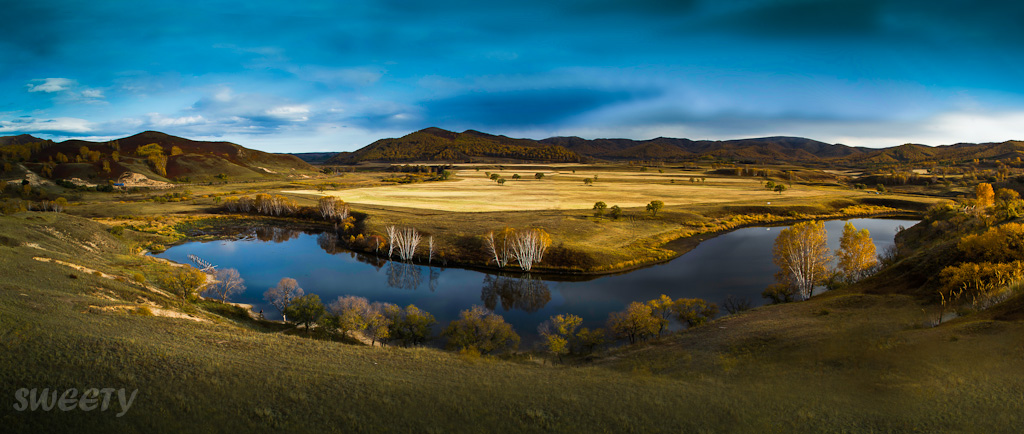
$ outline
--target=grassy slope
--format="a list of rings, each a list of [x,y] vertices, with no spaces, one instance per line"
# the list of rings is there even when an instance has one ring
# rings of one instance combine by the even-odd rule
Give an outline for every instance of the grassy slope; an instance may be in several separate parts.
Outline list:
[[[73,426],[129,432],[152,431],[292,431],[529,431],[630,432],[1013,431],[1022,421],[1024,381],[1018,374],[1024,354],[1022,327],[1018,323],[965,319],[935,328],[921,328],[926,316],[916,301],[902,295],[860,295],[850,291],[833,293],[802,303],[760,308],[648,345],[620,350],[584,367],[554,367],[524,361],[477,360],[431,349],[370,348],[282,335],[224,319],[136,286],[75,271],[60,265],[33,260],[32,256],[47,256],[117,273],[128,251],[122,240],[106,234],[98,224],[74,217],[28,213],[0,218],[0,262],[7,271],[0,281],[0,423],[10,432],[63,430]],[[108,413],[12,413],[13,391],[21,387],[138,387],[139,399],[123,419]],[[141,301],[189,311],[207,322],[102,311],[95,307]]]

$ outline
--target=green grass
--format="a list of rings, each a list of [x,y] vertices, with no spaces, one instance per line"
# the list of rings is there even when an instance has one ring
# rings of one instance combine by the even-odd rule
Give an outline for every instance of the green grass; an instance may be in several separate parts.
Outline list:
[[[0,262],[7,271],[0,280],[0,423],[6,432],[86,431],[151,432],[155,431],[350,432],[875,432],[1015,432],[1024,420],[1024,379],[1019,374],[1024,354],[1024,329],[1019,323],[967,317],[931,329],[923,326],[927,318],[918,301],[905,295],[864,295],[856,287],[820,296],[807,302],[762,307],[657,341],[600,354],[595,361],[552,365],[526,353],[506,359],[468,357],[433,349],[374,348],[298,337],[244,317],[236,308],[209,301],[186,305],[135,285],[31,259],[43,255],[115,274],[142,267],[126,258],[131,249],[94,222],[65,215],[27,213],[0,218]],[[140,390],[136,403],[122,419],[98,412],[12,412],[14,390],[20,388],[121,387]],[[204,322],[97,309],[122,304],[189,310]]]

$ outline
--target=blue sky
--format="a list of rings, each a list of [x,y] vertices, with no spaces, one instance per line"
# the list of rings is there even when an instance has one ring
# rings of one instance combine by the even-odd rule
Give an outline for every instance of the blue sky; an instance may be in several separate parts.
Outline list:
[[[542,138],[552,136],[720,139],[781,135],[802,136],[833,143],[877,147],[913,142],[934,145],[1024,138],[1024,4],[958,1],[595,0],[488,2],[459,0],[297,1],[176,1],[172,2],[0,0],[5,19],[0,35],[0,136],[26,133],[57,140],[69,138],[109,139],[151,129],[196,139],[227,140],[258,149],[279,152],[354,150],[383,137],[396,137],[431,125],[457,131],[472,129],[518,137]]]

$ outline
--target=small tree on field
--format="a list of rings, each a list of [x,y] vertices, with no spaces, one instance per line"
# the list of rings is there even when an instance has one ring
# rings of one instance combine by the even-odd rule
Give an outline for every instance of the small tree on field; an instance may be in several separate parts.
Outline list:
[[[766,181],[764,185],[766,189],[770,191],[773,190],[774,190],[776,184],[772,181],[768,180],[770,181]]]
[[[552,316],[538,326],[538,333],[542,336],[544,345],[549,352],[561,359],[562,355],[570,353],[575,345],[577,338],[576,331],[582,323],[582,318],[578,316],[570,314]]]
[[[580,346],[581,352],[586,353],[590,353],[605,344],[607,340],[607,330],[600,328],[592,330],[584,327],[579,330],[576,335]]]
[[[453,320],[441,334],[449,339],[447,345],[449,349],[475,349],[484,354],[499,352],[508,349],[513,349],[518,346],[520,339],[510,325],[506,323],[502,317],[481,306],[473,306],[472,308],[462,311],[458,320]]]
[[[303,323],[308,332],[312,323],[319,321],[325,313],[325,308],[317,294],[308,294],[294,299],[286,308],[284,312],[285,315],[291,315],[296,324]]]
[[[656,335],[660,336],[667,326],[669,322],[669,319],[673,312],[674,301],[666,295],[662,294],[659,298],[646,302],[651,309],[652,314],[658,321],[659,327]]]
[[[207,278],[206,274],[191,266],[178,267],[161,280],[162,285],[166,288],[177,294],[188,301],[195,301],[198,297],[201,288],[205,285]]]
[[[613,205],[610,209],[610,216],[614,219],[619,219],[623,214],[622,209],[617,205]]]
[[[489,176],[489,178],[493,181],[497,181],[500,177],[500,175],[496,173],[491,173]]]
[[[718,312],[718,308],[716,304],[708,302],[702,299],[693,299],[681,298],[674,301],[670,309],[679,322],[691,328],[702,325],[713,318]]]
[[[513,180],[517,180],[521,179],[521,176],[518,174],[513,174],[512,177]]]
[[[659,200],[654,200],[647,205],[646,210],[652,213],[652,217],[656,217],[657,213],[664,207],[664,203]]]
[[[504,184],[506,181],[506,179],[502,177],[500,177],[495,181],[500,185],[504,185]]]
[[[295,299],[304,295],[304,290],[300,287],[295,279],[289,278],[282,278],[275,287],[268,289],[264,294],[264,298],[282,313],[284,321],[287,321],[287,309]]]
[[[787,189],[785,185],[781,184],[778,184],[774,186],[774,191],[780,194],[780,195]]]
[[[436,322],[433,315],[411,304],[403,309],[396,305],[388,304],[384,306],[383,314],[390,321],[389,340],[399,341],[403,346],[418,345],[424,343],[432,337],[432,327]]]
[[[365,298],[356,296],[348,296],[340,297],[329,306],[329,310],[331,319],[331,326],[338,329],[344,337],[350,331],[364,330],[367,326],[367,318],[371,312],[370,304]]]
[[[594,182],[592,178],[585,178],[583,181],[585,185],[592,185],[593,183]]]
[[[607,207],[606,203],[602,201],[597,201],[593,207],[595,217],[601,217],[604,213],[604,211]]]
[[[543,178],[545,176],[544,173],[535,173],[534,177],[539,180]]]
[[[640,341],[644,341],[653,336],[655,336],[661,326],[660,322],[654,315],[650,306],[641,302],[632,302],[625,311],[611,313],[608,319],[608,329],[618,337],[628,339],[631,344]]]
[[[222,302],[226,302],[231,295],[243,292],[246,288],[244,281],[241,277],[237,269],[228,268],[226,269],[218,269],[215,274],[216,281],[207,288],[206,293],[219,298]]]

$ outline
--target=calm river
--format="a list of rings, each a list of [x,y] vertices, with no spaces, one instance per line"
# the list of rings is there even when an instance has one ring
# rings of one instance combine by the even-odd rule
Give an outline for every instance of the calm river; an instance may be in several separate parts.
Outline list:
[[[231,301],[253,304],[257,313],[261,308],[269,319],[280,319],[281,314],[263,300],[262,294],[284,277],[295,278],[307,294],[316,293],[326,305],[342,295],[359,295],[371,301],[391,302],[402,306],[413,304],[433,314],[439,322],[434,329],[436,335],[463,310],[475,304],[482,304],[503,316],[523,338],[524,346],[536,340],[536,326],[552,315],[570,313],[582,316],[585,327],[602,327],[610,312],[622,310],[631,302],[649,300],[665,294],[673,298],[700,298],[721,304],[729,295],[748,299],[755,306],[765,304],[760,292],[773,283],[777,268],[772,261],[772,249],[775,237],[784,226],[741,229],[707,240],[690,252],[671,261],[622,274],[600,277],[585,281],[562,281],[506,276],[471,270],[422,266],[380,260],[329,246],[326,237],[278,228],[259,228],[247,237],[231,240],[188,243],[172,247],[157,256],[181,263],[190,263],[187,255],[193,254],[219,267],[238,269],[248,289],[235,297]],[[915,225],[917,220],[873,219],[850,219],[856,227],[869,229],[879,254],[891,245],[897,228]],[[831,249],[836,250],[845,220],[825,221]]]

